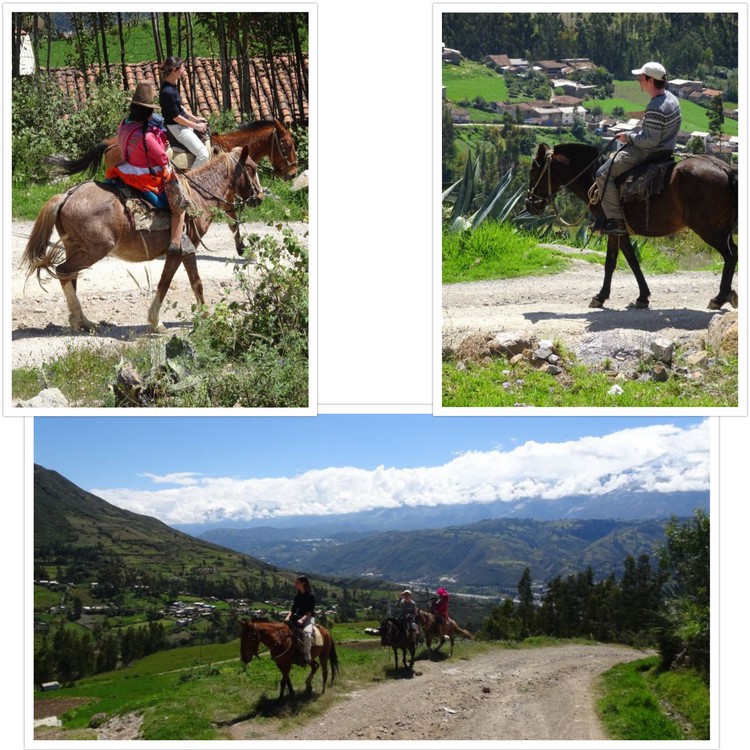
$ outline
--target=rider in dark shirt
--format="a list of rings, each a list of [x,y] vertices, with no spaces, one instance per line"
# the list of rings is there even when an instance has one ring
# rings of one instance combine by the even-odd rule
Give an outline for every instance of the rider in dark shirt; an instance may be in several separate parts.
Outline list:
[[[303,649],[305,660],[310,664],[312,660],[311,656],[312,640],[316,600],[307,576],[301,575],[296,578],[295,585],[297,591],[292,604],[291,610],[286,618],[286,622],[300,630],[303,638]]]

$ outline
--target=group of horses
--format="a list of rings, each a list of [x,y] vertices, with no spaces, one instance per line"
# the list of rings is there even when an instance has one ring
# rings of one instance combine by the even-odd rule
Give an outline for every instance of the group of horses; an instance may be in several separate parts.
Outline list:
[[[170,237],[169,229],[141,232],[135,228],[117,192],[109,185],[89,180],[51,198],[42,209],[34,225],[21,261],[29,276],[44,271],[59,280],[68,306],[70,327],[75,331],[96,329],[96,324],[85,317],[77,296],[77,281],[79,273],[109,255],[131,262],[142,262],[166,255],[164,267],[148,315],[150,330],[164,331],[159,319],[159,311],[177,269],[184,264],[197,304],[204,305],[203,288],[194,253],[178,255],[167,254]],[[210,226],[217,210],[222,210],[230,217],[237,251],[242,256],[242,245],[237,217],[237,210],[243,206],[258,207],[265,196],[258,177],[258,161],[265,156],[270,160],[275,174],[288,181],[297,173],[297,160],[293,137],[278,119],[247,124],[225,134],[212,136],[213,156],[207,163],[182,175],[183,187],[194,207],[186,223],[187,235],[196,248]],[[96,145],[78,160],[50,157],[49,161],[70,174],[87,170],[97,171],[103,156],[108,164],[117,164],[120,157],[116,138]],[[56,243],[49,243],[54,229],[60,237]]]
[[[424,637],[428,650],[432,651],[432,643],[434,639],[438,642],[434,652],[438,652],[447,638],[450,643],[450,656],[453,652],[455,639],[457,635],[470,639],[474,638],[472,634],[462,628],[450,617],[443,623],[432,613],[418,608],[415,620],[416,628],[411,628],[408,623],[402,622],[394,618],[388,618],[381,623],[379,630],[382,645],[393,649],[395,668],[398,669],[398,651],[402,652],[402,667],[412,669],[414,663],[416,650],[420,635]],[[409,663],[407,666],[406,657],[409,652]]]
[[[282,701],[285,693],[295,696],[289,673],[294,665],[307,666],[302,654],[301,646],[289,624],[256,619],[240,621],[240,656],[243,663],[248,664],[255,658],[260,658],[259,648],[262,644],[267,648],[272,660],[282,674],[278,701]],[[327,683],[332,684],[339,671],[339,661],[334,642],[328,629],[316,624],[322,640],[322,645],[312,645],[310,671],[305,681],[307,693],[311,693],[313,679],[319,668],[322,673],[322,692],[325,693]],[[418,609],[416,622],[430,651],[433,640],[439,641],[435,650],[439,650],[446,638],[450,640],[450,654],[452,655],[456,635],[472,639],[472,634],[461,628],[451,617],[444,623],[439,622],[432,613]],[[394,618],[388,618],[381,623],[379,630],[382,646],[393,647],[396,664],[398,670],[398,649],[403,651],[403,665],[406,669],[406,651],[410,654],[409,668],[413,667],[419,631],[402,627]]]

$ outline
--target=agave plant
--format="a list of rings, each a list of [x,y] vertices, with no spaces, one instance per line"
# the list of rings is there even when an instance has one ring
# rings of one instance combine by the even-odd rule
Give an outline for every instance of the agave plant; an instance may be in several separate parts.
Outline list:
[[[480,196],[478,192],[478,186],[480,173],[480,159],[472,160],[470,152],[466,162],[463,177],[444,191],[442,198],[443,202],[458,186],[458,191],[448,223],[451,231],[462,231],[468,229],[475,229],[490,217],[503,222],[508,217],[525,191],[524,187],[520,188],[508,198],[505,194],[512,182],[513,173],[510,169],[501,179],[486,198],[478,210],[468,216],[472,206]]]

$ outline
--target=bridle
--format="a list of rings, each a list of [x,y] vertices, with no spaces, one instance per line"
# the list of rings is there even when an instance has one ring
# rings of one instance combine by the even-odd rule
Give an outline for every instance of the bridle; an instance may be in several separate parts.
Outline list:
[[[550,203],[555,214],[562,224],[569,226],[573,225],[562,219],[555,203],[556,196],[562,191],[574,183],[594,165],[600,158],[604,151],[598,151],[591,161],[586,164],[575,176],[554,190],[552,186],[552,162],[554,155],[554,149],[549,149],[545,156],[545,162],[535,183],[527,192],[526,202],[540,211]],[[546,175],[547,181],[547,195],[537,195],[536,190]],[[539,164],[535,158],[531,165],[540,168]],[[585,208],[587,212],[591,204],[590,198]]]
[[[262,187],[259,191],[254,181],[247,172],[247,162],[244,166],[240,166],[239,160],[234,158],[230,153],[225,152],[226,156],[234,163],[235,168],[240,168],[246,175],[250,188],[250,192],[247,198],[238,198],[236,194],[233,202],[227,201],[224,197],[214,194],[204,186],[197,182],[190,176],[189,172],[182,173],[187,182],[193,187],[199,190],[205,197],[209,197],[235,209],[238,210],[243,208],[253,201],[257,200],[262,193]]]
[[[259,648],[262,642],[258,628],[254,623],[248,623],[248,630],[252,632],[250,639],[251,647],[249,650],[249,662],[254,658],[260,659]],[[274,661],[284,656],[288,651],[294,647],[294,638],[290,628],[290,632],[280,640],[273,643],[277,646],[282,646],[285,640],[289,639],[289,644],[284,650],[279,653],[275,654],[269,649],[269,653]]]
[[[273,165],[273,160],[274,150],[278,151],[286,166],[288,172],[291,168],[295,168],[299,165],[297,160],[292,161],[289,156],[279,136],[278,130],[275,121],[273,124],[273,133],[269,159]]]

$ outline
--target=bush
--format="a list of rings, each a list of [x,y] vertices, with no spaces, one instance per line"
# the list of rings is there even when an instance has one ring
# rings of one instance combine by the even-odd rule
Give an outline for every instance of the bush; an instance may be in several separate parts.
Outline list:
[[[13,80],[12,101],[12,170],[14,182],[46,183],[53,177],[50,168],[42,159],[52,154],[80,155],[101,140],[115,135],[120,122],[127,113],[127,98],[114,83],[103,83],[90,89],[85,110],[78,110],[74,101],[60,90],[52,78],[46,75],[23,76]]]

